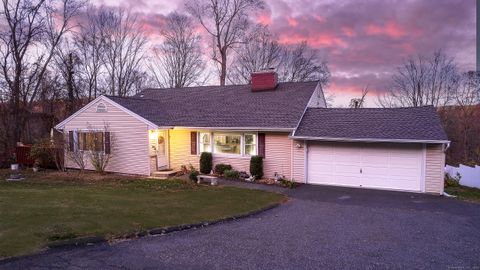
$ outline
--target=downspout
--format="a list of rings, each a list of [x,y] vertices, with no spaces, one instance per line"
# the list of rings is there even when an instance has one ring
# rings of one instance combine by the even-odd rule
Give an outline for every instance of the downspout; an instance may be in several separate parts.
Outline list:
[[[444,144],[444,149],[443,151],[445,154],[448,149],[449,149],[451,141],[450,143],[450,141]]]

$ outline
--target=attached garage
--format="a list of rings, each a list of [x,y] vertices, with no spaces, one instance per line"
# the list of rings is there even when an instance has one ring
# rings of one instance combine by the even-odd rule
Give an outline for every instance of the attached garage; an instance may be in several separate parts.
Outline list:
[[[433,106],[424,107],[386,109],[382,108],[355,109],[315,108],[308,108],[294,133],[291,137],[297,141],[304,140],[305,154],[305,183],[310,184],[343,186],[416,192],[443,193],[443,169],[445,158],[445,150],[449,143]]]
[[[337,185],[341,186],[358,187],[399,190],[419,192],[423,191],[423,177],[425,161],[425,153],[423,145],[419,144],[413,144],[403,145],[383,143],[378,144],[372,143],[339,143],[317,142],[312,142],[308,143],[307,158],[307,183],[314,184]]]

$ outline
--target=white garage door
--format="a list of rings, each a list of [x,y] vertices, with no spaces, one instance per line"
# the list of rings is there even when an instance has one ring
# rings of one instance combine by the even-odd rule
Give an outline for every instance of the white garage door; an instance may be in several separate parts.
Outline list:
[[[423,151],[421,145],[368,143],[363,144],[357,143],[317,143],[310,142],[308,148],[308,183],[315,184],[335,185],[384,189],[392,189],[410,191],[422,191],[422,186]]]

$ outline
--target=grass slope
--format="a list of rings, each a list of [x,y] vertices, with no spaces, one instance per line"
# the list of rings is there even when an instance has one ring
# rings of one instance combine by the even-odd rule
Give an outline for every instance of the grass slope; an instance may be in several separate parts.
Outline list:
[[[92,181],[91,179],[83,180],[69,178],[62,174],[44,174],[40,176],[27,175],[27,182],[6,182],[4,177],[0,178],[0,258],[26,254],[41,250],[50,242],[61,239],[75,238],[81,236],[100,235],[113,238],[150,228],[192,223],[216,219],[243,213],[262,208],[284,200],[284,195],[255,190],[251,190],[229,187],[220,187],[198,186],[182,180],[158,180],[136,179],[122,177],[118,179],[111,178]],[[88,174],[82,178],[89,178]]]
[[[478,202],[480,202],[480,189],[476,188],[469,187],[463,186],[451,187],[451,186],[445,188],[445,192],[451,195],[454,195],[461,199],[469,201]]]

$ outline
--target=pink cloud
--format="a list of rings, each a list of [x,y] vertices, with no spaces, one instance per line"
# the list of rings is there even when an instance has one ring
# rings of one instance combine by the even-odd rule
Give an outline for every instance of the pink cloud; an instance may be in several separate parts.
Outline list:
[[[287,18],[288,24],[293,27],[296,27],[298,25],[298,21],[293,18]]]
[[[355,35],[354,31],[352,27],[345,26],[341,28],[342,32],[348,37],[353,37]]]
[[[420,54],[428,55],[437,49],[442,49],[450,56],[457,60],[461,68],[467,70],[476,68],[474,59],[476,35],[475,1],[435,0],[434,6],[431,0],[371,0],[367,1],[349,0],[334,1],[328,0],[266,0],[265,8],[253,15],[254,22],[267,25],[282,44],[290,45],[305,41],[312,47],[316,48],[327,61],[332,72],[331,88],[347,97],[357,95],[365,85],[369,84],[373,95],[385,91],[391,81],[391,73],[408,57]],[[150,41],[154,44],[162,41],[157,37],[164,23],[163,17],[174,9],[181,13],[185,13],[184,4],[185,0],[170,0],[148,1],[120,0],[120,5],[126,7],[134,6],[143,29],[148,33]],[[203,41],[206,51],[210,52],[209,48],[211,40],[201,26],[197,25],[198,32],[205,34]],[[118,3],[112,0],[92,0],[97,5],[103,1]],[[338,74],[361,74],[353,77],[338,76]]]
[[[397,39],[402,37],[406,35],[406,32],[401,25],[392,21],[388,22],[383,26],[372,24],[366,26],[366,30],[367,34],[372,35],[385,35],[389,37]]]
[[[340,38],[332,35],[328,33],[323,33],[310,36],[305,36],[298,34],[290,33],[286,33],[279,36],[279,41],[281,44],[285,44],[289,45],[298,44],[305,41],[311,46],[316,48],[321,47],[331,47],[335,46],[346,47],[347,43]]]
[[[270,15],[271,14],[260,14],[257,18],[257,22],[263,25],[271,25],[272,23],[272,19]]]

